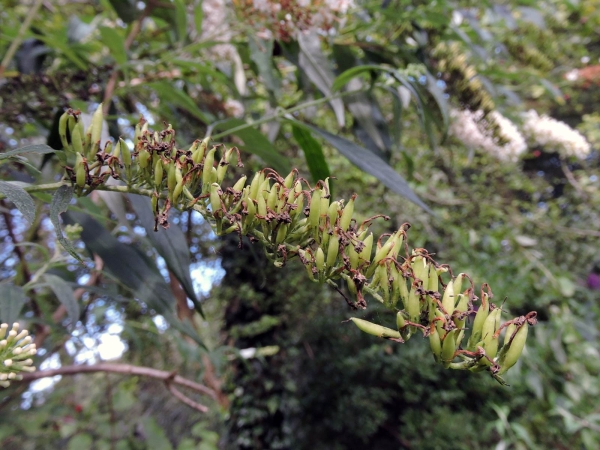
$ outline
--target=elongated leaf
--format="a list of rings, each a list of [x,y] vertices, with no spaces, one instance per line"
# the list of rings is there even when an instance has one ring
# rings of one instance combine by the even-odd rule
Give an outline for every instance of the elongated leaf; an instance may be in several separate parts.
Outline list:
[[[434,77],[431,74],[427,73],[427,89],[430,93],[436,102],[440,111],[442,117],[443,123],[443,136],[442,140],[445,140],[447,135],[449,124],[449,108],[448,103],[445,97],[444,98],[444,93],[438,84],[438,80]]]
[[[315,139],[313,137],[309,131],[303,128],[294,125],[292,126],[294,139],[298,142],[304,153],[307,164],[314,183],[319,180],[324,180],[328,177],[330,177],[330,171],[320,143]]]
[[[335,78],[332,84],[332,91],[337,92],[344,86],[352,79],[360,75],[368,72],[377,71],[389,71],[389,69],[382,66],[374,65],[363,65],[351,68],[345,71]]]
[[[328,59],[323,53],[321,49],[321,42],[315,30],[308,33],[301,33],[298,38],[300,50],[298,61],[300,67],[309,78],[325,96],[332,96],[332,86],[334,78],[334,74]],[[342,99],[332,99],[329,102],[335,114],[340,127],[345,126],[344,107]]]
[[[250,56],[256,65],[259,71],[259,74],[263,80],[265,87],[277,96],[280,88],[280,81],[275,71],[272,58],[274,42],[273,39],[260,39],[257,37],[249,36],[248,43],[250,51]]]
[[[211,115],[203,112],[189,96],[183,90],[177,89],[169,83],[165,81],[160,81],[156,82],[148,83],[147,86],[151,87],[160,97],[163,102],[172,104],[183,109],[201,121],[207,124],[213,122]]]
[[[187,35],[187,18],[186,5],[184,1],[180,0],[174,0],[175,7],[175,11],[174,20],[176,26],[177,36],[178,41],[184,41]],[[197,9],[202,9],[200,4]]]
[[[10,284],[0,284],[0,322],[6,323],[10,326],[15,322],[16,322],[26,300],[25,293],[21,287]]]
[[[4,181],[0,181],[0,193],[4,194],[9,201],[11,201],[20,212],[28,223],[32,224],[35,219],[35,204],[31,196],[21,187],[13,183]]]
[[[260,157],[268,165],[281,173],[286,173],[291,170],[289,162],[287,158],[277,152],[269,140],[259,131],[250,127],[249,127],[230,133],[237,136],[243,140],[245,144],[241,148]],[[214,129],[222,131],[230,130],[234,128],[246,124],[242,119],[230,119],[216,124]]]
[[[168,268],[176,277],[181,284],[186,294],[192,301],[197,311],[203,316],[202,307],[194,290],[189,268],[191,264],[190,253],[185,236],[180,227],[172,225],[167,229],[162,229],[157,232],[154,231],[154,216],[152,212],[150,199],[142,196],[129,194],[128,197],[135,212],[146,231],[147,237],[157,251],[164,259]]]
[[[83,228],[81,238],[90,251],[98,255],[104,262],[106,269],[138,298],[167,320],[173,326],[191,337],[203,346],[202,342],[195,331],[188,322],[182,322],[175,316],[175,300],[167,284],[158,270],[155,263],[133,246],[121,242],[99,223],[88,215],[74,212],[65,213],[65,223],[79,223]]]
[[[66,212],[68,208],[73,195],[73,189],[68,186],[61,186],[55,193],[52,199],[50,207],[50,217],[51,221],[54,226],[57,237],[57,239],[66,251],[79,261],[83,262],[70,241],[63,235],[59,217],[62,213]]]
[[[430,208],[422,201],[417,196],[412,190],[406,181],[389,165],[385,161],[366,149],[344,138],[332,134],[326,131],[314,126],[306,124],[302,125],[319,134],[341,153],[348,158],[351,162],[364,171],[374,176],[390,189],[404,197],[422,208],[426,211],[433,214]]]
[[[105,27],[100,27],[100,39],[104,45],[106,45],[110,51],[110,55],[114,58],[117,64],[125,64],[127,61],[127,53],[125,50],[125,41],[118,31],[113,28]]]
[[[44,154],[53,153],[57,151],[47,145],[43,144],[37,144],[35,145],[31,145],[9,151],[4,153],[0,153],[0,160],[11,157],[31,153]]]
[[[51,274],[45,274],[44,277],[45,281],[52,290],[62,305],[64,306],[71,321],[70,328],[73,329],[76,325],[80,315],[80,310],[79,305],[73,294],[73,290],[67,282],[58,276]]]

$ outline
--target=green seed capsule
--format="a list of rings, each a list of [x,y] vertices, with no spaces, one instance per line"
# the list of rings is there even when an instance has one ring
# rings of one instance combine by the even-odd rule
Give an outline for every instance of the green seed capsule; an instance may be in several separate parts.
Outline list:
[[[150,162],[151,155],[150,154],[147,150],[143,149],[139,151],[138,158],[139,167],[142,169],[146,169],[149,166]]]
[[[259,186],[263,183],[260,179],[262,172],[257,172],[254,176],[250,185],[250,190],[249,194],[250,198],[256,200],[259,188]]]
[[[235,191],[242,191],[244,188],[247,177],[244,175],[234,184],[233,189]]]
[[[503,345],[505,345],[505,346],[509,344],[510,340],[517,328],[515,324],[513,323],[512,323],[506,328],[505,335]]]
[[[175,163],[171,161],[169,164],[167,171],[167,188],[171,193],[174,189],[177,183],[176,174],[176,168]]]
[[[75,126],[71,132],[71,143],[73,151],[77,152],[78,153],[84,154],[84,149],[82,137],[80,130],[80,128],[81,127]]]
[[[78,152],[76,155],[75,174],[76,172],[76,184],[81,188],[85,187],[87,174],[82,155]]]
[[[455,298],[453,284],[453,280],[450,280],[447,285],[442,299],[442,305],[445,311],[448,315],[452,315],[454,311],[455,303]]]
[[[334,235],[330,238],[328,246],[326,264],[328,268],[334,267],[338,256],[339,250],[339,239],[337,234],[334,230]]]
[[[318,271],[321,272],[324,270],[325,266],[325,256],[323,250],[319,247],[318,247],[316,252],[315,263]]]
[[[309,217],[309,225],[313,228],[317,228],[319,224],[319,218],[321,203],[321,190],[317,189],[312,193],[310,208]]]
[[[211,208],[214,216],[216,218],[221,215],[222,211],[221,210],[220,185],[216,183],[211,184],[210,196]]]
[[[441,359],[445,367],[449,367],[449,366],[453,359],[456,349],[455,334],[457,333],[457,329],[453,329],[447,333],[443,340],[442,344]]]
[[[125,142],[124,143],[123,139],[119,139],[118,144],[117,142],[117,147],[122,155],[122,158],[121,158],[123,165],[127,168],[131,167],[131,152],[129,148]],[[115,149],[115,154],[117,151],[117,149]]]
[[[160,190],[161,184],[162,186],[163,172],[164,172],[163,168],[163,164],[160,158],[156,161],[156,163],[154,169],[154,184],[157,190]]]
[[[67,136],[67,129],[68,125],[67,124],[69,116],[66,112],[61,115],[59,122],[59,134],[64,151],[73,151],[70,144],[68,143]]]
[[[279,245],[284,241],[287,235],[289,227],[289,224],[281,223],[277,231],[276,238],[276,244]]]
[[[176,203],[183,190],[183,182],[178,182],[176,185],[174,190],[173,191],[173,203]]]
[[[356,251],[354,245],[355,244],[350,243],[347,248],[347,251],[350,262],[350,265],[352,269],[356,269],[358,267],[359,261],[359,255]]]
[[[500,375],[504,373],[513,366],[514,366],[520,357],[524,349],[528,333],[528,324],[524,323],[516,333],[506,352],[503,353],[498,362],[501,368],[498,374]]]
[[[338,212],[340,209],[340,203],[337,201],[335,201],[331,203],[327,212],[329,220],[330,227],[334,228],[337,219],[338,217]]]
[[[273,211],[276,211],[277,202],[278,198],[278,190],[279,186],[278,184],[274,184],[271,188],[267,198],[267,208]]]
[[[360,253],[359,254],[359,264],[368,263],[366,264],[370,263],[371,259],[371,254],[373,243],[373,235],[371,232],[364,240],[363,242],[364,246]]]
[[[266,202],[263,196],[259,194],[257,204],[258,202],[258,214],[264,218],[267,214],[267,207]]]
[[[402,339],[399,332],[386,327],[369,322],[368,321],[356,318],[349,319],[362,331],[368,334],[383,338]]]
[[[403,329],[405,327],[406,323],[406,321],[401,311],[399,311],[397,312],[396,323],[399,331]]]
[[[205,158],[205,160],[202,174],[203,192],[209,189],[211,182],[212,174],[212,170],[214,163],[214,157],[216,150],[215,146],[209,150]]]
[[[103,126],[103,105],[101,102],[93,114],[91,123],[90,128],[87,132],[91,132],[91,140],[90,144],[93,146],[99,145],[101,138],[101,134]]]
[[[442,349],[442,345],[440,337],[437,329],[434,325],[430,329],[429,339],[430,345],[431,350],[434,356],[435,361],[440,363]]]
[[[343,210],[342,215],[340,219],[340,228],[344,231],[348,231],[354,211],[354,202],[356,197],[355,193],[345,206]]]
[[[406,309],[409,316],[409,320],[416,323],[419,322],[420,316],[420,301],[418,296],[416,292],[416,288],[413,286],[410,291],[407,302]]]
[[[293,186],[294,180],[294,176],[295,174],[293,170],[285,179],[284,182],[284,186],[288,189],[289,189]]]

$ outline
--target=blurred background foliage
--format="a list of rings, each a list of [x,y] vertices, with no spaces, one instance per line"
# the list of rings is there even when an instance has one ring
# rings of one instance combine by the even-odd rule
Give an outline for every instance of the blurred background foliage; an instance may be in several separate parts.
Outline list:
[[[340,449],[397,448],[596,449],[600,447],[599,267],[600,209],[599,151],[600,139],[600,59],[598,1],[425,2],[396,0],[344,2],[183,0],[1,1],[0,149],[4,152],[26,145],[45,143],[58,150],[57,118],[67,106],[90,112],[103,101],[111,138],[132,139],[134,125],[142,114],[152,125],[173,124],[180,146],[206,135],[243,150],[246,173],[268,166],[284,171],[296,166],[310,181],[333,175],[334,197],[348,198],[358,192],[357,212],[366,218],[383,212],[391,221],[376,224],[383,233],[410,221],[409,244],[436,252],[436,259],[491,285],[500,304],[513,315],[537,309],[541,322],[533,329],[524,357],[508,377],[509,387],[502,387],[483,375],[456,373],[434,366],[425,339],[402,345],[365,336],[343,321],[352,315],[340,294],[308,282],[302,267],[294,261],[282,270],[271,266],[257,247],[215,237],[199,217],[189,213],[172,213],[172,228],[154,235],[142,202],[119,195],[93,195],[71,204],[63,222],[83,225],[70,233],[86,265],[64,255],[55,239],[49,193],[35,193],[38,215],[30,225],[8,201],[2,200],[1,283],[22,286],[28,298],[18,317],[33,333],[40,349],[35,365],[46,369],[118,358],[121,362],[171,371],[204,384],[217,392],[205,415],[179,402],[156,380],[101,373],[13,385],[0,393],[0,443],[6,449],[66,448],[126,449],[307,448]],[[533,109],[577,128],[591,146],[575,157],[534,139],[513,160],[468,144],[449,128],[458,109],[482,110],[488,132],[500,146],[506,140],[495,112],[521,126],[524,112]],[[52,182],[62,172],[58,158],[32,154],[0,159],[0,179],[34,183]],[[373,302],[359,316],[389,326],[382,310]],[[59,296],[46,273],[66,281],[67,295]],[[157,301],[167,302],[178,314],[162,315]],[[138,280],[159,280],[150,294]],[[101,248],[88,236],[104,236]]]

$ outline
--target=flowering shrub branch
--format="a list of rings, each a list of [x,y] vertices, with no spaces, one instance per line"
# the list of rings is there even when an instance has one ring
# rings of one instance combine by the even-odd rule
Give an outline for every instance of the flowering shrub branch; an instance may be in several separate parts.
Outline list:
[[[387,217],[381,214],[359,223],[354,217],[356,194],[348,202],[331,200],[328,180],[320,181],[313,187],[294,170],[285,177],[268,168],[257,172],[249,184],[245,175],[228,188],[222,185],[232,158],[237,158],[237,166],[243,166],[238,150],[221,145],[209,148],[209,138],[195,141],[188,150],[178,148],[175,143],[175,131],[169,126],[161,131],[151,131],[143,118],[136,127],[133,152],[122,140],[100,149],[100,136],[103,120],[101,105],[94,115],[90,127],[85,131],[78,111],[68,110],[60,119],[59,132],[70,162],[66,166],[66,181],[72,184],[78,195],[86,195],[96,188],[149,195],[155,217],[155,229],[168,226],[169,209],[196,210],[211,224],[217,235],[237,233],[241,244],[243,236],[263,244],[266,254],[280,268],[291,258],[297,257],[305,267],[310,280],[331,285],[341,292],[340,284],[345,284],[351,298],[345,298],[353,309],[366,309],[368,296],[384,304],[393,314],[396,324],[394,329],[356,318],[350,319],[361,331],[402,344],[418,332],[429,339],[434,359],[447,368],[488,372],[503,384],[501,375],[517,362],[524,347],[529,326],[536,323],[536,312],[501,323],[502,309],[491,302],[493,295],[489,285],[483,284],[478,298],[470,277],[463,273],[454,276],[449,266],[437,263],[424,248],[409,249],[407,238],[408,224],[403,224],[396,232],[375,238],[368,228],[374,219]],[[118,186],[106,184],[110,176],[125,184]],[[467,329],[469,315],[475,317],[469,334]]]

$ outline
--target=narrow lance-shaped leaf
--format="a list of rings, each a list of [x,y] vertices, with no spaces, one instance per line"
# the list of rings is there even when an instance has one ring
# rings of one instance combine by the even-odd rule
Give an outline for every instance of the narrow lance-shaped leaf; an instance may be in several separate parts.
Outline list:
[[[70,241],[64,236],[61,227],[59,217],[62,213],[66,212],[68,208],[73,195],[73,188],[65,185],[60,187],[55,193],[50,204],[50,219],[55,229],[57,239],[63,247],[68,253],[79,261],[83,262]]]
[[[64,306],[71,321],[70,329],[73,329],[79,319],[80,313],[79,305],[73,293],[72,289],[66,281],[56,275],[50,274],[45,274],[44,277],[45,281],[52,290],[62,305]]]
[[[21,155],[32,153],[43,154],[54,153],[56,150],[47,145],[43,144],[38,144],[34,145],[31,145],[9,151],[4,153],[0,153],[0,160],[11,157]]]
[[[181,322],[175,315],[175,300],[167,284],[153,261],[133,246],[121,242],[99,223],[86,214],[70,212],[64,216],[67,223],[79,223],[83,228],[81,238],[90,251],[98,255],[104,262],[106,269],[138,298],[161,315],[173,326],[191,337],[203,346],[202,342],[193,328],[186,322]]]
[[[31,196],[22,188],[16,184],[4,181],[0,181],[0,192],[10,201],[11,201],[20,212],[28,223],[32,224],[35,218],[35,204]]]
[[[10,284],[2,284],[0,287],[0,322],[6,323],[10,325],[16,321],[26,300],[25,293],[21,287]]]
[[[385,161],[366,149],[344,138],[332,134],[315,126],[297,123],[295,123],[306,127],[319,134],[341,153],[348,158],[351,162],[364,171],[374,176],[390,189],[404,197],[422,208],[429,213],[433,214],[432,210],[414,193],[406,181],[389,165]]]
[[[257,67],[260,75],[264,82],[265,87],[277,96],[280,88],[280,81],[275,71],[272,58],[274,42],[272,39],[268,40],[250,36],[248,40],[248,44],[250,51],[250,57]]]
[[[330,66],[330,62],[321,49],[321,41],[315,31],[307,33],[301,33],[298,39],[300,50],[298,60],[300,68],[304,71],[309,78],[325,96],[331,96],[334,77],[333,71]],[[331,99],[329,102],[336,116],[338,124],[341,128],[345,125],[344,106],[341,99]]]
[[[325,179],[331,176],[329,168],[323,152],[321,144],[315,139],[313,137],[309,131],[303,128],[293,125],[292,127],[294,139],[296,140],[302,149],[311,175],[314,182]]]
[[[152,212],[150,199],[137,195],[129,194],[128,198],[146,232],[148,239],[161,256],[163,257],[169,269],[176,277],[181,284],[186,294],[192,301],[197,311],[203,316],[202,307],[195,293],[190,273],[190,266],[191,264],[189,248],[184,234],[180,227],[176,226],[171,226],[158,232],[154,232],[154,216]]]

